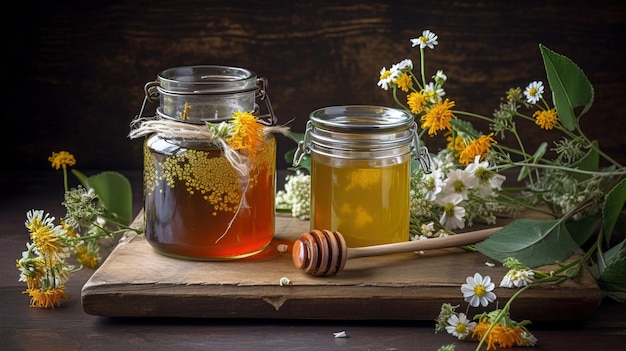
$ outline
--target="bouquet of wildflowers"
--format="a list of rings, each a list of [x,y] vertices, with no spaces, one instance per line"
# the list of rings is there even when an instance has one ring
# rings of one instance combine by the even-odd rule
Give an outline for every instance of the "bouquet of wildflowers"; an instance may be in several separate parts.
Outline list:
[[[476,250],[500,262],[511,270],[501,280],[500,287],[521,288],[502,309],[477,315],[478,324],[469,320],[465,314],[453,311],[457,306],[443,305],[436,330],[445,330],[461,339],[472,337],[487,343],[489,349],[499,346],[530,345],[536,342],[521,323],[512,322],[508,314],[510,304],[524,290],[534,285],[574,278],[583,267],[590,267],[604,295],[623,302],[626,296],[626,241],[617,237],[625,232],[626,169],[600,149],[598,142],[588,139],[578,122],[589,110],[593,101],[593,88],[582,70],[569,59],[550,50],[543,45],[539,46],[546,71],[548,87],[541,81],[533,81],[524,89],[510,88],[491,117],[455,109],[455,102],[446,97],[444,87],[447,77],[441,69],[426,80],[424,55],[427,49],[434,49],[438,42],[438,36],[426,29],[421,36],[410,40],[413,47],[419,47],[419,70],[409,58],[381,70],[378,86],[391,93],[399,106],[413,114],[421,127],[420,137],[444,135],[448,146],[433,156],[434,171],[428,175],[420,169],[413,169],[411,188],[411,227],[415,239],[453,234],[452,230],[471,226],[476,221],[493,225],[498,216],[516,217],[521,210],[539,212],[548,220],[516,219],[490,238],[474,246]],[[479,273],[469,278],[460,290],[472,307],[485,306],[495,299],[494,285],[488,276],[484,278]],[[515,125],[524,120],[534,123],[538,129],[554,135],[552,147],[545,141],[535,150],[530,150],[523,142],[524,137]],[[522,186],[507,189],[503,173],[515,176]],[[485,133],[474,128],[471,121],[487,121],[490,130]],[[555,263],[561,265],[557,271],[543,272],[534,268]],[[512,137],[517,147],[506,147],[497,141]],[[552,100],[547,99],[549,89]]]
[[[447,142],[447,147],[432,156],[432,172],[427,173],[418,166],[412,167],[410,202],[412,240],[455,234],[457,230],[479,223],[493,225],[499,216],[515,219],[485,241],[469,247],[501,263],[508,270],[499,287],[519,289],[503,307],[468,318],[467,314],[454,311],[458,306],[444,304],[437,320],[436,331],[445,331],[459,338],[479,340],[478,350],[485,342],[488,348],[534,345],[537,340],[525,327],[530,321],[515,322],[509,315],[510,306],[523,291],[538,284],[557,283],[577,276],[581,269],[588,268],[597,280],[603,294],[619,301],[626,299],[626,241],[621,237],[626,231],[626,168],[602,151],[597,141],[588,139],[578,122],[590,110],[594,95],[593,88],[582,70],[569,59],[539,45],[549,85],[539,80],[532,81],[523,89],[518,87],[507,90],[491,117],[457,109],[454,101],[447,97],[444,88],[447,78],[443,70],[437,70],[427,79],[425,68],[425,51],[438,45],[438,35],[426,29],[420,36],[409,41],[419,49],[419,68],[409,58],[380,69],[378,86],[391,93],[398,106],[413,114],[420,127],[420,138],[442,136]],[[298,208],[297,217],[307,219],[310,176],[301,172],[286,179],[285,189],[277,198],[283,208]],[[469,307],[485,307],[496,299],[492,278],[477,273],[460,287]],[[553,139],[551,146],[546,141],[534,150],[529,149],[516,123],[530,122]],[[521,211],[539,213],[545,220],[517,219]],[[474,121],[487,122],[489,129],[486,133],[472,126]],[[540,271],[541,266],[556,263],[560,268],[547,272]],[[516,187],[507,187],[505,174],[515,178]],[[511,147],[498,142],[510,137],[517,146]],[[303,136],[291,133],[298,143]],[[454,350],[453,344],[440,350]],[[300,166],[308,169],[308,162]]]
[[[75,165],[76,161],[72,154],[65,151],[51,153],[49,159],[53,168],[63,170],[65,197],[63,204],[67,211],[65,216],[57,223],[55,218],[43,210],[32,210],[28,212],[25,225],[30,235],[31,242],[26,244],[26,249],[16,263],[20,276],[19,280],[25,282],[27,286],[25,291],[30,297],[31,307],[52,308],[60,306],[61,301],[69,299],[65,292],[65,283],[69,280],[71,273],[83,267],[96,268],[100,262],[100,238],[110,239],[130,229],[140,234],[141,230],[129,227],[132,213],[132,194],[129,181],[122,175],[116,172],[105,172],[89,177],[75,170],[73,172],[81,182],[80,186],[69,189],[67,168]],[[69,260],[73,254],[78,266],[71,264]]]

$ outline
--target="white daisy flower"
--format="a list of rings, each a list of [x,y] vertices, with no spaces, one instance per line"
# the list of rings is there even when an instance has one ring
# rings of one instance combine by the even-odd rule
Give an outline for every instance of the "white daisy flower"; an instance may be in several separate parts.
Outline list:
[[[390,70],[392,72],[406,70],[412,70],[413,68],[413,64],[411,59],[405,59],[396,64],[394,64]]]
[[[466,339],[473,331],[476,325],[476,322],[471,322],[463,312],[458,314],[454,314],[447,320],[448,326],[444,329],[450,334],[457,337],[460,340]]]
[[[452,193],[461,195],[463,200],[468,200],[468,190],[475,188],[478,184],[478,178],[475,177],[473,173],[460,169],[455,169],[448,172],[447,177],[444,181],[443,193],[448,194]]]
[[[499,286],[509,288],[517,287],[517,288],[521,287],[526,286],[533,282],[534,278],[534,272],[531,270],[526,270],[510,269],[507,273],[503,278]]]
[[[480,162],[480,156],[476,156],[474,162],[470,163],[465,169],[466,172],[473,174],[477,181],[477,187],[486,198],[493,195],[495,190],[500,190],[503,183],[506,179],[506,177],[489,169],[489,163],[485,161]]]
[[[490,276],[486,276],[483,278],[479,273],[475,273],[473,277],[467,277],[465,284],[462,284],[461,289],[465,300],[473,307],[478,307],[479,305],[486,307],[491,302],[495,301],[496,295],[491,291],[495,288],[495,284],[491,280]]]
[[[418,46],[419,45],[421,49],[428,47],[431,49],[434,49],[434,46],[438,44],[438,36],[434,33],[429,30],[424,30],[421,36],[417,38],[410,39],[411,43],[412,43],[412,47]]]
[[[538,102],[542,97],[542,95],[544,91],[543,83],[540,81],[533,81],[525,88],[524,95],[526,96],[528,104],[534,104]]]
[[[27,213],[27,219],[24,225],[30,230],[37,229],[46,226],[50,227],[54,227],[54,223],[55,217],[50,216],[49,213],[46,213],[42,210],[29,210]]]
[[[457,205],[463,201],[463,197],[457,193],[452,193],[448,195],[437,199],[436,198],[435,202],[444,207],[444,211],[440,219],[440,221],[446,229],[451,230],[459,228],[460,229],[464,228],[465,224],[464,220],[465,212],[466,212],[464,208]]]
[[[388,89],[390,85],[394,80],[395,79],[394,74],[392,70],[388,70],[384,67],[383,67],[380,72],[380,78],[378,83],[376,84],[385,90],[389,90]]]
[[[445,96],[445,92],[443,88],[435,88],[435,86],[433,82],[429,82],[424,88],[424,96],[429,97],[429,101],[432,103],[436,103],[437,101],[441,101],[443,96]]]
[[[425,195],[426,200],[430,201],[434,201],[439,193],[443,190],[443,184],[444,186],[443,178],[443,174],[440,170],[436,169],[429,174],[425,174],[424,178],[426,194]]]

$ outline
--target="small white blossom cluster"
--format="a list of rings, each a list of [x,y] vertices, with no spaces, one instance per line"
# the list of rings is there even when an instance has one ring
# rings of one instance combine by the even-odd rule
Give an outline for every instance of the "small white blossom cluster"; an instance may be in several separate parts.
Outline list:
[[[540,199],[552,205],[562,213],[568,213],[586,201],[596,199],[602,199],[603,195],[602,186],[603,186],[601,177],[587,179],[582,181],[571,175],[558,171],[550,170],[546,170],[538,181],[529,186]],[[578,211],[573,217],[574,221],[580,219],[588,215],[592,215],[600,210],[602,201],[595,201],[595,205],[590,206],[583,211]]]
[[[518,260],[511,257],[504,259],[503,263],[504,267],[511,268],[503,278],[499,286],[509,288],[519,288],[524,287],[532,283],[534,280],[535,275],[533,270],[524,265]]]
[[[292,216],[298,218],[305,220],[310,219],[310,204],[311,182],[311,176],[302,172],[301,170],[297,170],[295,174],[286,176],[284,190],[279,190],[276,194],[276,208],[278,209],[291,210]]]
[[[526,286],[533,282],[534,276],[534,272],[531,270],[526,270],[511,269],[507,273],[503,278],[499,286],[502,287],[511,288],[515,287],[517,288],[521,287]]]
[[[410,210],[413,217],[421,218],[422,223],[429,223],[434,220],[438,222],[441,228],[448,230],[461,229],[468,225],[472,225],[474,219],[479,218],[484,222],[491,224],[495,223],[494,209],[497,204],[494,200],[506,178],[492,170],[487,161],[480,161],[479,157],[463,169],[458,167],[450,150],[443,150],[433,158],[434,170],[429,175],[420,170],[414,171],[411,177]],[[430,236],[421,230],[413,230],[412,234]]]

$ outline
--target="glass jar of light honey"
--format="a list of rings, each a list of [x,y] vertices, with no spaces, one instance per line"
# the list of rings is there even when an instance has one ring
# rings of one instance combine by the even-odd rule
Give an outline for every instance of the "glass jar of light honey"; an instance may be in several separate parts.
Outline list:
[[[309,154],[311,162],[311,229],[324,229],[341,232],[349,248],[408,241],[410,216],[409,207],[411,163],[412,154],[417,160],[421,157],[425,165],[430,166],[427,149],[419,146],[416,123],[410,113],[397,109],[376,106],[351,105],[326,107],[311,112],[304,139],[300,144],[294,158],[294,165],[298,164],[304,155]]]

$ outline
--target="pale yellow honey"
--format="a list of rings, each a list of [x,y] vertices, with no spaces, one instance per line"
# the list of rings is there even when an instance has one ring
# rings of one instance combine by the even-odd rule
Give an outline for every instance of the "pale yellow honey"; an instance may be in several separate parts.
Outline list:
[[[339,232],[345,237],[348,247],[357,247],[407,241],[409,237],[409,187],[410,165],[408,161],[380,167],[371,166],[371,161],[342,160],[341,162],[322,162],[328,158],[312,156],[311,173],[311,229],[326,229]]]

